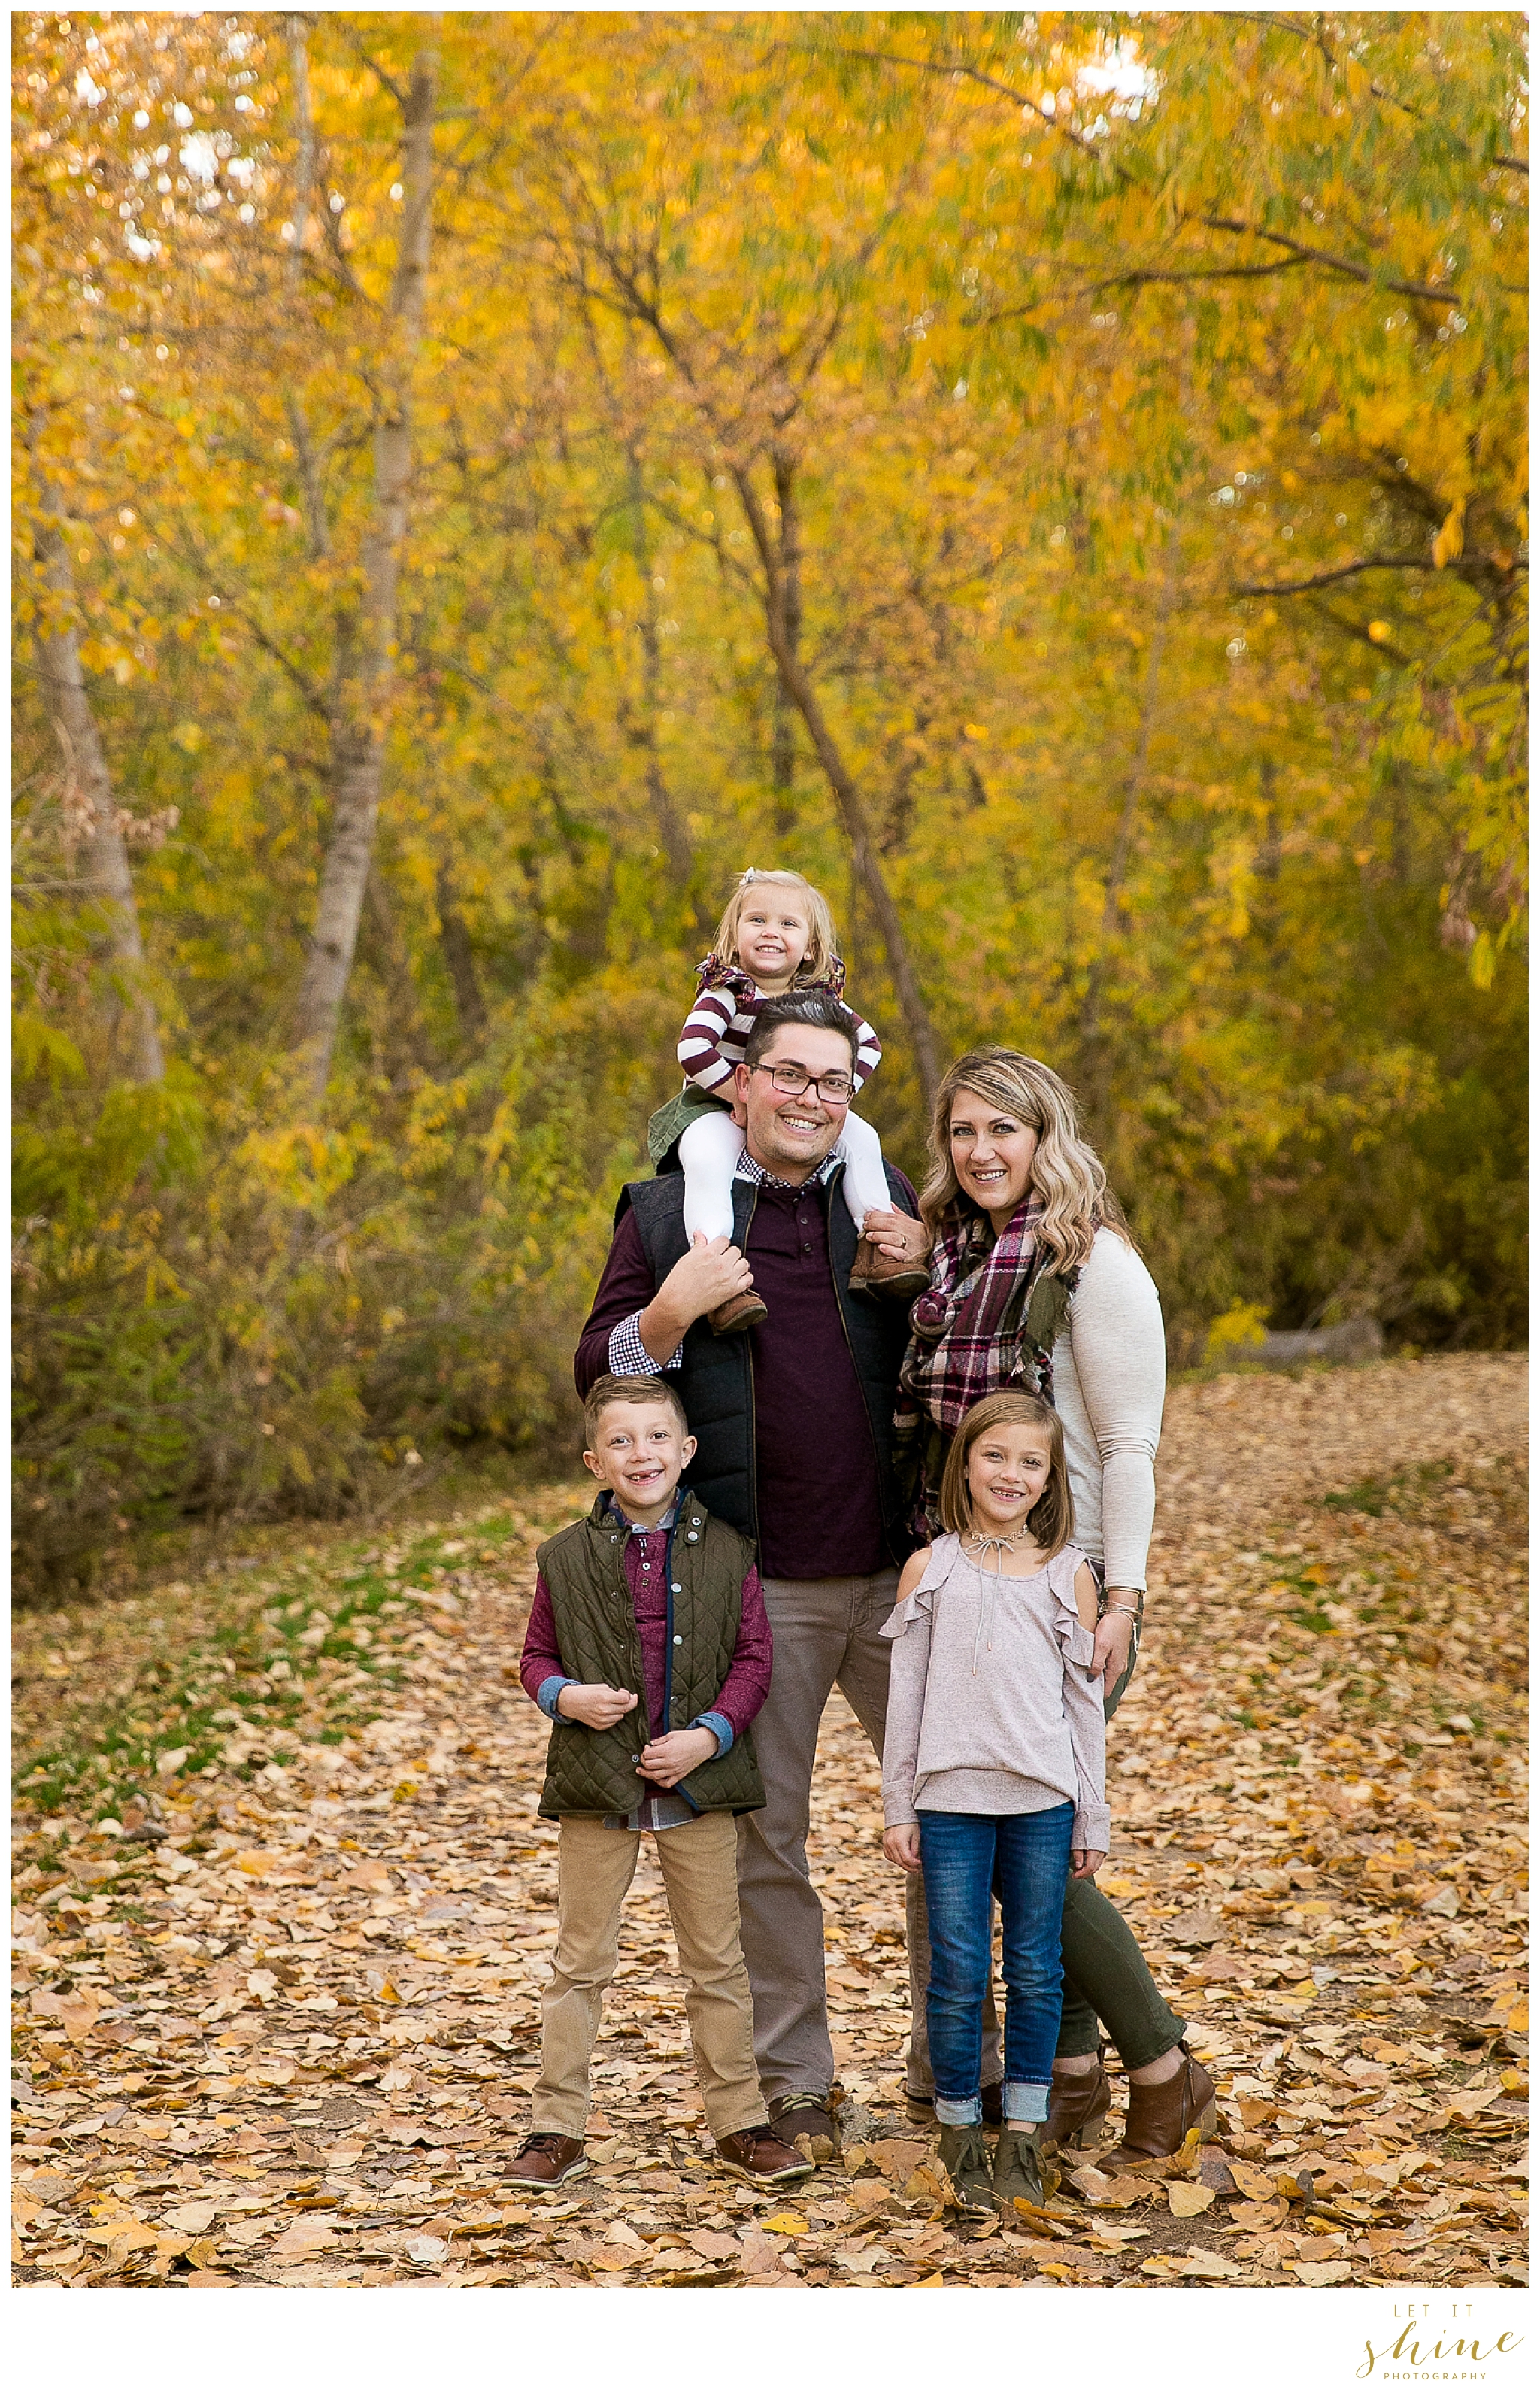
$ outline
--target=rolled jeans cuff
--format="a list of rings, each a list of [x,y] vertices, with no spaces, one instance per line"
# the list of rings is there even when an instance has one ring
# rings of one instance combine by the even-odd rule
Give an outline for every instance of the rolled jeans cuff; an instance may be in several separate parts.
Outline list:
[[[968,2099],[949,2100],[938,2095],[935,2099],[935,2115],[938,2125],[963,2127],[982,2125],[982,2095],[976,2094]]]
[[[1003,2116],[1008,2125],[1032,2125],[1045,2122],[1048,2116],[1051,2088],[1048,2084],[1007,2080],[1003,2086]]]

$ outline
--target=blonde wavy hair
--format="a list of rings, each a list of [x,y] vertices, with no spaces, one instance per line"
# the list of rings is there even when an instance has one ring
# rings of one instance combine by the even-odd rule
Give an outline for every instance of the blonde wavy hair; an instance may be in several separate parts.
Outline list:
[[[802,895],[810,932],[808,948],[792,980],[791,987],[816,987],[829,980],[840,960],[832,914],[827,900],[803,876],[790,870],[760,870],[750,868],[744,872],[726,907],[712,940],[712,950],[723,962],[742,968],[737,944],[738,927],[746,902],[767,888],[791,889]]]
[[[947,1070],[937,1092],[928,1140],[932,1170],[920,1196],[921,1217],[934,1236],[981,1210],[960,1189],[951,1157],[950,1112],[957,1095],[966,1089],[1038,1132],[1038,1142],[1032,1168],[1032,1184],[1046,1205],[1037,1234],[1052,1267],[1067,1269],[1083,1265],[1090,1256],[1096,1230],[1105,1225],[1134,1247],[1122,1210],[1109,1189],[1103,1165],[1081,1134],[1077,1104],[1067,1085],[1047,1066],[1015,1050],[991,1044],[969,1051]]]

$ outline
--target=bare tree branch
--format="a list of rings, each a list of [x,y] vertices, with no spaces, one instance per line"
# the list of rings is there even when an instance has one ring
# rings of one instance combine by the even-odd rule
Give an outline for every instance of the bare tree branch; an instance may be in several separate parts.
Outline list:
[[[972,80],[1037,117],[1045,127],[1096,163],[1128,190],[1138,191],[1146,190],[1129,170],[1024,92],[959,59],[924,60],[890,53],[842,48],[841,55],[902,66],[926,74]],[[1246,237],[1283,246],[1302,262],[1313,263],[1353,281],[1403,295],[1443,304],[1459,305],[1460,294],[1456,289],[1382,276],[1373,268],[1254,224],[1205,212],[1181,211],[1178,220],[1237,237]],[[1156,194],[1145,190],[1145,195],[1154,206]]]
[[[1278,596],[1298,595],[1331,585],[1369,571],[1385,570],[1434,569],[1431,559],[1426,553],[1408,556],[1377,556],[1355,561],[1338,568],[1327,569],[1305,579],[1286,583],[1247,583],[1236,585],[1234,595],[1241,596]]]

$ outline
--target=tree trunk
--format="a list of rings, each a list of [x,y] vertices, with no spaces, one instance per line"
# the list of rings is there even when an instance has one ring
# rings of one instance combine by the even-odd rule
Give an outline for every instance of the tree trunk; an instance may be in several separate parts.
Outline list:
[[[644,598],[639,627],[643,656],[644,691],[641,726],[637,737],[645,753],[647,791],[661,840],[683,905],[686,905],[695,859],[688,833],[662,769],[658,735],[661,663],[659,613],[653,583],[653,560],[646,540],[644,483],[640,460],[635,449],[628,449],[633,521],[633,550]]]
[[[437,871],[436,900],[440,927],[440,941],[454,993],[462,1031],[467,1040],[479,1042],[486,1034],[488,1020],[467,926],[447,866],[440,861]]]
[[[406,530],[411,465],[411,378],[422,337],[433,200],[433,131],[437,78],[435,55],[423,51],[413,62],[405,114],[403,226],[389,309],[393,337],[374,430],[374,514],[363,544],[363,588],[356,676],[340,696],[333,734],[334,778],[333,821],[298,1007],[298,1048],[308,1060],[314,1101],[324,1099],[373,850],[383,779],[386,721],[396,636],[400,554]]]
[[[875,851],[864,800],[843,761],[790,637],[779,553],[746,468],[734,467],[734,477],[763,569],[767,635],[781,684],[805,726],[836,802],[850,843],[852,863],[881,936],[899,1006],[927,1103],[933,1102],[941,1076],[934,1028],[915,972],[897,908]]]
[[[794,467],[783,451],[777,451],[773,461],[779,518],[778,547],[783,607],[788,647],[793,659],[799,659],[803,621],[801,584],[802,557],[800,522],[796,507]],[[794,729],[795,715],[784,684],[777,671],[773,696],[771,780],[776,798],[775,829],[777,841],[789,838],[796,827],[796,811],[791,800],[795,765]]]
[[[285,296],[292,321],[297,304],[316,174],[317,146],[309,92],[307,34],[311,20],[300,14],[290,14],[286,20],[292,89],[298,137],[295,168],[295,209],[294,236],[284,271]],[[313,560],[330,555],[330,530],[318,464],[307,419],[293,386],[286,389],[285,404],[306,507],[308,542]]]
[[[66,778],[87,824],[85,847],[90,883],[110,914],[111,951],[123,975],[132,1031],[130,1071],[141,1084],[161,1081],[164,1069],[154,1005],[145,984],[145,960],[132,875],[109,771],[86,689],[76,628],[73,578],[59,495],[44,483],[41,499],[50,519],[36,533],[36,552],[47,588],[60,603],[60,628],[38,638],[40,675],[50,717],[63,754]]]

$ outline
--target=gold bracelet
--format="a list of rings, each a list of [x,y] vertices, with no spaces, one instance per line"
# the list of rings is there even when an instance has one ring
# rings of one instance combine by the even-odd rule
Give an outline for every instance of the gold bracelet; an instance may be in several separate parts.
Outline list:
[[[1138,1621],[1142,1621],[1143,1616],[1142,1609],[1115,1604],[1109,1604],[1104,1607],[1103,1617],[1106,1614],[1115,1612],[1121,1613]]]

